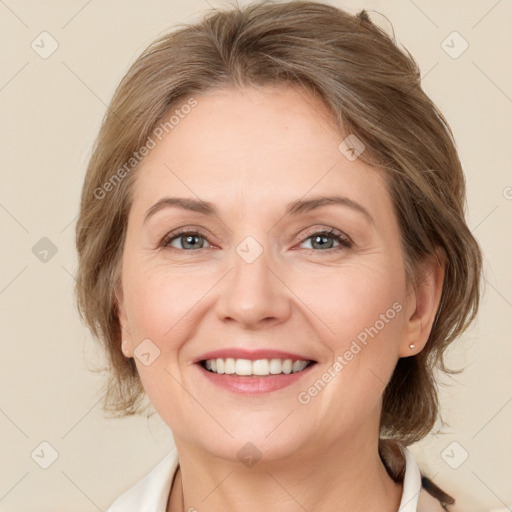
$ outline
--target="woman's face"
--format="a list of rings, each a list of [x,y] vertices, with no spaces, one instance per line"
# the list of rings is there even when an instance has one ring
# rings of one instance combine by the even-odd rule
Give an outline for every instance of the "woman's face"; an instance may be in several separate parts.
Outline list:
[[[172,430],[177,444],[185,443],[223,458],[236,460],[249,449],[269,459],[326,448],[350,438],[355,444],[378,434],[382,394],[399,357],[409,355],[411,303],[414,296],[406,282],[399,229],[382,171],[367,165],[358,158],[359,145],[352,152],[335,129],[325,105],[300,89],[281,87],[272,88],[225,89],[194,97],[198,104],[183,114],[138,168],[122,263],[122,289],[118,290],[125,356],[134,357],[144,387],[155,409]],[[227,374],[209,372],[204,365],[226,368]],[[183,208],[168,198],[185,199],[192,208]],[[319,202],[323,197],[340,197],[339,202]]]

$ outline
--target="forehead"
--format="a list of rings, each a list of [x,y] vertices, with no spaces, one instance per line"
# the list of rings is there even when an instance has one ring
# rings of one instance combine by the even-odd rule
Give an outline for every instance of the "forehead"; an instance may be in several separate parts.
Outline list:
[[[309,194],[313,195],[339,193],[369,205],[385,198],[387,190],[383,171],[369,166],[360,159],[350,161],[339,145],[348,135],[338,129],[327,106],[317,97],[295,87],[278,86],[240,89],[225,88],[194,96],[197,105],[180,116],[174,115],[172,126],[145,158],[137,172],[134,190],[134,204],[148,207],[166,194],[195,197],[216,202],[237,202],[239,209],[261,208],[262,204],[287,203]],[[179,109],[179,104],[165,117],[163,122]]]

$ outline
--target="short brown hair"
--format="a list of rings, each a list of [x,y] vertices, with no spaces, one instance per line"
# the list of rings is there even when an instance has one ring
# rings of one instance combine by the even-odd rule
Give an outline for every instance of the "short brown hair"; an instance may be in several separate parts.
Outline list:
[[[482,262],[481,250],[465,222],[465,181],[450,128],[441,113],[421,88],[419,68],[409,53],[400,49],[392,38],[371,22],[365,11],[354,16],[334,6],[308,1],[275,2],[265,1],[245,6],[210,12],[198,23],[182,26],[157,39],[140,55],[119,84],[104,119],[87,169],[76,230],[76,245],[79,259],[76,293],[79,311],[94,335],[104,344],[110,363],[108,384],[105,393],[104,410],[125,415],[139,413],[144,393],[134,360],[125,358],[120,349],[121,335],[114,290],[120,280],[120,267],[136,165],[127,170],[126,165],[172,108],[198,94],[215,88],[291,84],[321,98],[328,107],[341,132],[354,134],[367,146],[363,158],[385,170],[400,227],[407,278],[416,284],[422,279],[421,262],[441,248],[447,257],[441,300],[427,344],[417,355],[400,359],[384,392],[380,435],[409,444],[422,438],[432,429],[438,415],[438,400],[433,371],[437,368],[447,372],[442,355],[449,344],[467,328],[478,310]]]

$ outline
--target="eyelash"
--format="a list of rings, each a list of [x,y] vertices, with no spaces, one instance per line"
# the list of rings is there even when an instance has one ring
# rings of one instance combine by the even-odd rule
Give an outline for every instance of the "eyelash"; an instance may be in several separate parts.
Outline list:
[[[349,249],[353,246],[353,242],[344,234],[332,228],[328,230],[315,231],[307,235],[300,243],[302,243],[316,235],[317,236],[324,236],[328,238],[332,238],[341,244],[335,247],[324,250],[308,249],[304,249],[307,251],[332,254],[333,251],[345,249]],[[201,249],[194,249],[188,250],[184,249],[170,248],[169,244],[176,239],[184,235],[191,235],[200,237],[207,241],[207,238],[199,232],[195,231],[190,231],[185,228],[185,229],[180,230],[170,233],[163,238],[158,247],[169,248],[170,250],[182,252],[195,252]]]

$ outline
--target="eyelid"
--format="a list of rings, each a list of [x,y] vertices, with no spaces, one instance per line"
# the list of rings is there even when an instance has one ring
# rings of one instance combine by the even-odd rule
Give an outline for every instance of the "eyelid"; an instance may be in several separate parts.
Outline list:
[[[299,244],[303,243],[316,234],[322,235],[336,239],[341,246],[346,249],[351,248],[354,244],[351,238],[345,233],[333,227],[323,227],[318,225],[310,228],[304,233],[298,241]],[[184,234],[201,236],[209,245],[213,245],[209,242],[208,237],[201,228],[190,226],[184,226],[186,227],[179,228],[165,235],[157,246],[165,249],[170,247],[170,243]],[[311,251],[316,253],[321,252],[329,253],[336,250],[338,248],[336,247],[324,250],[304,249],[303,250]],[[182,249],[170,248],[180,252],[195,252],[201,250],[199,249],[188,251]]]
[[[334,237],[338,237],[342,239],[350,245],[354,245],[354,243],[350,237],[346,233],[335,228],[331,227],[325,228],[327,227],[314,226],[306,231],[306,233],[301,236],[300,242],[303,242],[315,234],[319,234],[321,233],[330,236]]]
[[[187,227],[179,228],[166,234],[158,244],[158,247],[166,248],[170,246],[167,244],[183,235],[188,234],[196,235],[200,236],[206,240],[208,244],[212,245],[208,240],[208,236],[199,228],[194,227],[190,226]],[[179,249],[175,250],[183,251]]]

